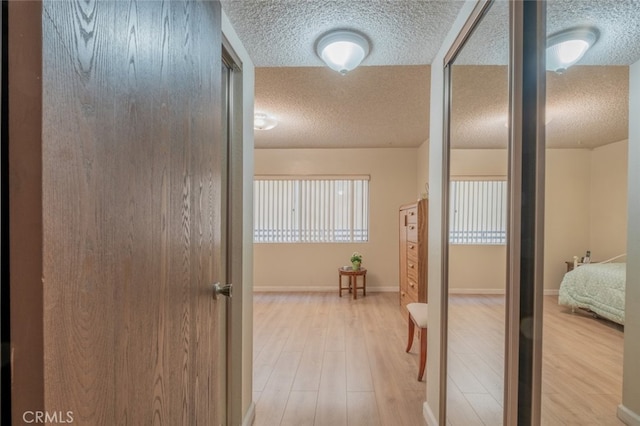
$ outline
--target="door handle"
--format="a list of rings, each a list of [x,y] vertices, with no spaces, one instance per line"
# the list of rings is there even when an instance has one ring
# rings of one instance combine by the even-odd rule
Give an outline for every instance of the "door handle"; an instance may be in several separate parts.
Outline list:
[[[218,281],[213,286],[213,298],[217,300],[221,295],[231,298],[232,296],[232,284],[221,285]]]

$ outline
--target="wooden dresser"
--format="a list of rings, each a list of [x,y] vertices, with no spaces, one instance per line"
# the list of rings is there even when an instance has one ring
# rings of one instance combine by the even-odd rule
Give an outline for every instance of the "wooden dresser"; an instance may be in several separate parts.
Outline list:
[[[407,303],[416,302],[427,302],[427,271],[428,203],[427,198],[416,202],[401,206],[399,212],[400,257],[399,274],[399,298],[402,314],[408,319]]]

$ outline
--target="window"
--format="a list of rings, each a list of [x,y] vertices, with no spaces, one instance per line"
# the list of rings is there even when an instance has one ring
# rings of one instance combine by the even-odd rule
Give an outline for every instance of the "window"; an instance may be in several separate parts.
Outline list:
[[[507,182],[503,180],[461,180],[450,182],[450,217],[449,222],[450,226],[449,239],[450,244],[479,244],[488,245],[506,244],[506,220]]]
[[[368,225],[369,221],[368,198],[369,176],[304,176],[300,177],[282,176],[256,176],[254,183],[254,243],[290,243],[364,242],[368,241]]]

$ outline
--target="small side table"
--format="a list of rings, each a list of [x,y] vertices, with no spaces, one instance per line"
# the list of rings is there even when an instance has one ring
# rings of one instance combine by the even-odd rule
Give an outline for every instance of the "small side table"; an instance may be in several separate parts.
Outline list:
[[[366,276],[367,270],[361,267],[359,270],[355,270],[351,267],[343,267],[338,268],[339,276],[339,296],[342,297],[342,291],[347,290],[351,293],[353,293],[353,299],[357,299],[357,290],[362,289],[363,291],[363,296],[366,296]],[[342,287],[343,280],[343,276],[348,276],[348,287]],[[360,275],[362,278],[362,286],[360,287],[357,286],[357,279]]]

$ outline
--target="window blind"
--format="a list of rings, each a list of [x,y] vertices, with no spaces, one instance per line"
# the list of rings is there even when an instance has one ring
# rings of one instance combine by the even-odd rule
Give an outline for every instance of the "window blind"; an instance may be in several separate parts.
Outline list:
[[[369,180],[367,176],[308,176],[296,177],[274,176],[256,176],[254,183],[254,243],[281,243],[364,242],[368,241],[369,205]]]
[[[450,244],[476,244],[493,245],[506,244],[506,222],[507,182],[503,180],[461,180],[450,182],[450,201],[449,240]]]

